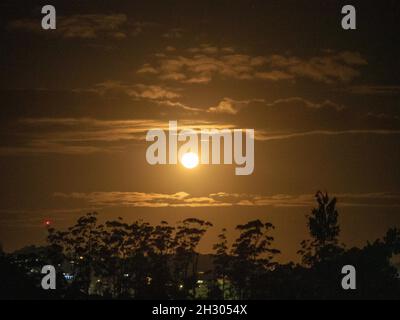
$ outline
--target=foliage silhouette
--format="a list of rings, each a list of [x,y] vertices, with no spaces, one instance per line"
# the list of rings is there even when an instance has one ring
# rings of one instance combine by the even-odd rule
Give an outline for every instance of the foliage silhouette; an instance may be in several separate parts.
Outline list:
[[[311,238],[301,242],[301,249],[298,253],[302,254],[302,260],[305,265],[312,266],[317,263],[329,260],[342,252],[343,248],[338,245],[338,237],[340,232],[340,228],[338,224],[338,213],[336,209],[337,198],[330,199],[328,194],[318,191],[315,196],[318,206],[311,211],[311,214],[306,216],[308,220],[308,225]]]
[[[391,262],[394,256],[400,253],[400,230],[393,228],[388,230],[384,237],[368,243],[362,248],[347,248],[339,243],[340,230],[335,198],[330,198],[328,194],[318,191],[315,196],[317,205],[306,218],[310,237],[302,241],[300,250],[301,264],[292,263],[281,264],[275,261],[280,252],[274,245],[273,232],[275,228],[269,221],[254,220],[237,226],[238,237],[229,243],[226,229],[222,230],[215,245],[209,268],[199,267],[200,261],[208,257],[199,253],[197,247],[212,223],[194,218],[185,219],[173,226],[164,221],[155,226],[142,221],[127,223],[121,218],[100,224],[97,213],[90,213],[78,219],[76,224],[64,231],[48,228],[48,245],[44,247],[29,247],[8,255],[0,249],[0,299],[106,299],[198,299],[202,298],[217,299],[400,299],[400,282],[398,272]],[[57,271],[57,290],[53,292],[40,289],[40,268],[46,264],[56,265]],[[341,286],[341,270],[344,265],[353,265],[357,271],[357,290],[343,290]]]

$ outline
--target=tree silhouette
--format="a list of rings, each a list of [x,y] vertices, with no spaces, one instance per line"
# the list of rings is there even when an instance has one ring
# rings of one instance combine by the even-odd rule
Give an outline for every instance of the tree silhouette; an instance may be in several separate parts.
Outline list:
[[[62,247],[66,256],[73,265],[73,271],[75,275],[75,279],[74,283],[77,289],[88,295],[90,294],[90,288],[91,278],[98,268],[98,264],[101,260],[99,256],[99,248],[101,248],[101,231],[97,226],[97,213],[93,212],[79,218],[76,224],[68,229],[68,232],[57,232],[53,229],[49,229],[48,241],[53,248]]]
[[[340,228],[338,224],[338,213],[336,209],[337,198],[330,199],[328,193],[325,193],[318,191],[315,196],[318,206],[317,208],[312,209],[311,214],[306,216],[308,220],[307,224],[310,232],[311,240],[304,240],[301,244],[301,249],[297,252],[302,255],[302,260],[305,265],[310,266],[322,261],[331,259],[342,251],[342,248],[338,246],[338,237],[340,232]]]
[[[152,249],[150,252],[150,266],[152,277],[151,285],[152,287],[152,292],[151,296],[160,299],[165,299],[174,295],[174,290],[169,290],[173,285],[173,280],[170,268],[170,260],[174,253],[174,240],[173,235],[176,228],[169,226],[167,222],[161,220],[161,224],[155,227],[151,235],[150,241]]]
[[[196,295],[197,276],[198,258],[198,254],[195,249],[208,228],[213,225],[209,222],[194,218],[188,218],[178,224],[176,234],[174,239],[176,248],[175,251],[175,273],[176,279],[180,279],[183,283],[179,285],[182,292],[187,296],[190,295],[193,299]],[[189,270],[190,266],[192,270]]]
[[[344,253],[339,263],[342,264],[352,264],[357,269],[358,287],[352,298],[370,299],[372,296],[376,299],[399,299],[400,295],[400,285],[398,272],[395,267],[391,264],[391,258],[400,252],[400,230],[396,229],[389,229],[383,239],[378,239],[371,243],[368,242],[363,249],[353,248]]]
[[[127,259],[131,252],[131,242],[129,232],[129,225],[123,222],[123,219],[119,217],[116,221],[107,221],[104,226],[100,224],[99,228],[101,231],[101,239],[99,249],[100,260],[98,274],[105,278],[109,284],[108,290],[111,295],[117,297],[122,296],[126,293],[128,285],[127,283],[128,279],[124,276],[127,271]]]
[[[9,291],[11,297],[40,297],[44,299],[59,297],[78,299],[82,298],[147,299],[199,299],[198,291],[199,259],[198,245],[208,229],[212,226],[210,222],[190,217],[172,226],[164,221],[154,226],[142,221],[127,223],[121,218],[99,224],[96,213],[89,213],[77,220],[76,224],[64,231],[48,228],[48,247],[33,247],[9,255],[0,250],[0,297],[7,297]],[[292,299],[398,299],[400,295],[400,282],[397,269],[392,265],[393,256],[400,253],[400,229],[390,228],[384,237],[368,243],[362,248],[346,248],[338,242],[339,233],[338,214],[336,207],[336,199],[318,191],[315,196],[317,205],[307,217],[310,239],[302,241],[300,252],[303,264],[288,263],[279,265],[274,258],[281,252],[274,248],[272,232],[275,228],[271,223],[254,220],[237,226],[238,236],[229,247],[227,237],[227,230],[223,229],[213,247],[215,253],[211,258],[213,280],[206,280],[207,296],[213,299],[275,299],[279,298]],[[57,293],[53,295],[43,294],[42,290],[37,291],[40,280],[40,267],[46,264],[51,264],[73,275],[72,280],[64,280],[63,273],[57,271]],[[341,286],[341,270],[344,265],[353,265],[357,271],[357,290],[344,290]],[[17,293],[26,283],[25,295]]]
[[[233,256],[231,278],[238,290],[240,299],[251,298],[251,289],[259,274],[264,272],[269,268],[275,264],[272,261],[275,255],[281,252],[277,249],[271,248],[274,239],[269,232],[275,228],[271,223],[258,220],[254,220],[243,225],[239,225],[235,228],[240,231],[240,235],[233,244],[232,253]]]
[[[226,283],[226,277],[228,276],[231,259],[228,252],[228,243],[226,235],[226,229],[224,228],[218,236],[218,243],[214,244],[213,248],[215,252],[215,256],[213,261],[214,265],[214,278],[215,280],[213,286],[214,291],[212,296],[215,298],[225,299],[226,289],[225,285]],[[221,279],[221,286],[222,284],[221,293],[217,283],[218,279]]]

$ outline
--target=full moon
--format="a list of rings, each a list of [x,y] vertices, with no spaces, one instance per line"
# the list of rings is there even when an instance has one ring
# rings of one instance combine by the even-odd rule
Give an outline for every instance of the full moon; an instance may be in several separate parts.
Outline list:
[[[199,160],[198,155],[192,152],[188,152],[183,155],[181,159],[181,162],[184,167],[190,169],[194,168],[199,165]]]

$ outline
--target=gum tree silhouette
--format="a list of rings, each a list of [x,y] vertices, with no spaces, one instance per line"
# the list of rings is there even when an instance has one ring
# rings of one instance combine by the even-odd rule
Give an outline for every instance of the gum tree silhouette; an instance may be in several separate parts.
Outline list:
[[[228,244],[225,227],[218,236],[218,241],[213,247],[215,254],[213,261],[214,267],[214,279],[212,288],[213,292],[209,296],[215,299],[226,299],[226,290],[225,286],[226,282],[226,278],[228,277],[231,258],[228,251]],[[221,290],[219,289],[218,284],[218,279],[221,279]]]
[[[130,269],[128,279],[129,279],[130,287],[133,288],[136,298],[144,299],[144,298],[148,297],[150,271],[145,266],[149,265],[149,256],[152,249],[150,240],[153,229],[154,228],[147,223],[141,222],[135,222],[129,226],[130,232],[128,236],[130,241],[131,251],[129,256],[127,259],[128,268]]]
[[[98,271],[108,282],[108,294],[117,297],[122,297],[128,294],[130,285],[129,282],[131,277],[134,277],[134,271],[129,268],[131,255],[134,249],[135,238],[131,233],[132,226],[129,225],[123,222],[123,220],[120,216],[116,221],[107,221],[104,226],[100,224],[101,232],[101,240],[99,249],[101,258],[100,261],[102,262]]]
[[[101,261],[100,252],[102,237],[102,226],[97,226],[97,212],[92,212],[78,219],[77,223],[73,226],[69,228],[67,232],[58,232],[53,229],[49,229],[48,241],[53,248],[62,248],[62,251],[73,266],[73,273],[75,274],[74,289],[88,295],[90,294],[90,287],[91,279],[93,275],[99,267],[99,262]]]
[[[139,299],[157,296],[161,298],[194,298],[196,294],[198,267],[198,257],[197,246],[207,230],[213,224],[203,220],[191,218],[184,220],[175,227],[171,227],[165,222],[155,227],[141,221],[137,221],[131,224],[124,223],[122,217],[115,221],[108,221],[104,224],[97,225],[97,213],[90,213],[78,219],[77,223],[66,231],[57,231],[51,228],[48,231],[48,247],[52,257],[62,257],[73,265],[74,280],[70,290],[72,295],[83,293],[88,296],[93,293],[93,279],[96,279],[102,289],[97,294],[116,298],[133,297]]]
[[[316,191],[315,198],[317,203],[317,207],[312,209],[310,214],[306,216],[311,239],[301,241],[301,248],[298,252],[302,258],[302,263],[306,268],[305,270],[299,269],[301,276],[299,280],[303,287],[302,292],[300,297],[308,299],[328,299],[331,297],[340,295],[343,290],[340,285],[341,283],[341,266],[337,263],[344,252],[344,247],[338,244],[338,239],[340,232],[340,228],[338,222],[338,212],[336,208],[337,199],[329,197],[327,192]]]
[[[171,265],[170,261],[174,254],[175,246],[173,237],[175,229],[176,228],[169,226],[168,222],[162,221],[160,225],[156,226],[153,230],[150,240],[152,249],[150,252],[150,265],[152,277],[152,290],[151,297],[161,299],[166,299],[173,296],[174,290],[170,290],[168,289],[174,286],[173,278],[171,272]]]
[[[280,251],[271,247],[274,239],[269,233],[275,228],[271,223],[258,220],[253,220],[243,225],[239,225],[235,228],[240,231],[240,235],[235,241],[232,246],[232,264],[230,277],[238,292],[238,297],[241,299],[252,298],[252,288],[255,284],[259,275],[268,271],[271,267],[275,265],[274,258]]]
[[[351,294],[347,294],[342,291],[336,297],[355,299],[400,299],[400,284],[398,270],[392,265],[391,260],[393,256],[400,253],[400,229],[390,228],[382,239],[378,239],[371,243],[368,242],[366,246],[362,249],[356,248],[352,248],[346,251],[340,258],[337,263],[339,267],[345,264],[351,264],[357,269],[357,289]]]
[[[311,214],[306,216],[308,221],[307,223],[310,233],[311,239],[302,241],[301,248],[302,249],[297,252],[302,255],[302,262],[307,266],[312,266],[317,263],[332,259],[334,257],[342,252],[343,248],[338,245],[338,237],[340,232],[340,228],[338,222],[338,212],[336,208],[337,199],[335,198],[330,199],[329,195],[318,190],[315,196],[318,206],[317,208],[312,209]]]
[[[318,191],[315,196],[318,206],[312,210],[311,214],[307,216],[311,239],[302,241],[300,253],[302,257],[302,261],[305,268],[298,268],[296,277],[302,288],[299,298],[312,299],[363,299],[400,298],[400,284],[397,270],[391,264],[391,258],[396,254],[400,253],[400,231],[396,229],[389,229],[383,240],[379,239],[372,243],[368,243],[364,248],[354,248],[346,249],[344,245],[340,245],[338,240],[340,229],[338,223],[338,212],[336,208],[336,198],[330,199],[327,193]],[[356,290],[344,290],[341,285],[342,275],[341,270],[344,265],[351,265],[355,267],[357,283]]]
[[[196,297],[196,293],[198,261],[199,254],[195,250],[208,228],[213,225],[209,222],[194,218],[188,218],[178,224],[174,241],[175,246],[174,263],[174,268],[175,280],[183,282],[179,284],[180,293],[181,291],[184,296],[194,298]],[[178,296],[180,296],[179,291],[178,292]]]
[[[33,296],[39,282],[29,271],[45,264],[53,264],[64,270],[65,265],[71,265],[74,280],[67,282],[57,279],[58,296],[66,298],[107,298],[122,299],[126,298],[145,299],[161,298],[166,299],[197,299],[199,253],[197,247],[212,223],[191,217],[172,226],[164,221],[154,227],[142,221],[127,223],[121,218],[99,225],[96,213],[90,213],[78,219],[76,224],[64,231],[48,230],[48,246],[26,251],[30,253],[8,255],[0,252],[1,274],[9,272],[9,277],[1,277],[0,282],[5,284],[5,288],[22,283],[12,277],[22,276],[28,279],[26,293]],[[227,239],[227,231],[223,229],[214,248],[212,279],[208,284],[208,297],[214,299],[236,298],[247,299],[343,299],[400,298],[400,283],[398,272],[391,263],[393,256],[400,253],[400,229],[389,229],[383,238],[368,243],[362,248],[345,248],[338,240],[340,230],[338,221],[337,200],[319,191],[315,194],[316,206],[307,217],[310,239],[302,241],[300,251],[303,264],[279,264],[273,260],[280,251],[274,248],[273,227],[272,223],[255,220],[236,226],[239,235],[229,247]],[[341,268],[349,263],[357,269],[357,290],[344,291],[341,285]],[[0,294],[7,295],[5,291],[0,286]],[[222,290],[217,284],[218,279],[222,285]],[[21,262],[24,268],[17,267]]]

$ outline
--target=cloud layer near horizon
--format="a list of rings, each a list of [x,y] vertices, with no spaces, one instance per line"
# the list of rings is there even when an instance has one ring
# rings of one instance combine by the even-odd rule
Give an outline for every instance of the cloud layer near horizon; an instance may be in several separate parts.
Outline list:
[[[153,208],[172,207],[216,207],[239,206],[260,206],[283,207],[312,207],[315,202],[314,195],[310,194],[294,195],[284,194],[268,195],[246,194],[220,192],[197,196],[191,195],[183,191],[171,194],[159,193],[127,192],[118,192],[62,193],[58,192],[53,194],[54,197],[79,200],[84,200],[87,205],[92,205],[96,207],[149,207]],[[354,194],[348,193],[335,195],[339,200],[339,206],[374,206],[379,207],[383,206],[396,207],[400,206],[400,193],[382,193],[360,193]]]

